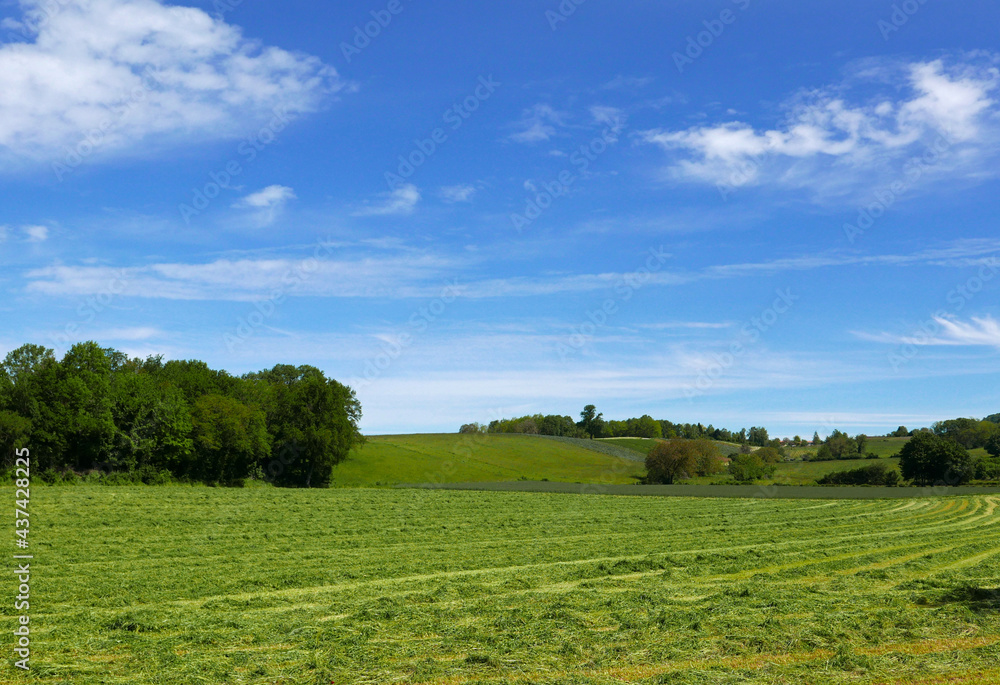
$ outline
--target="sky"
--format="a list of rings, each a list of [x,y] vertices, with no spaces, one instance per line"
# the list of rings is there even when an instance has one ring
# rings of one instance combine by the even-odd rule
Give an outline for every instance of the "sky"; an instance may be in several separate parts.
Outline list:
[[[200,360],[238,375],[284,363],[314,365],[358,391],[366,434],[455,431],[464,423],[535,413],[573,415],[592,403],[610,420],[642,415],[728,427],[766,425],[775,437],[838,429],[872,434],[1000,411],[1000,44],[1000,4],[984,0],[691,1],[591,0],[265,2],[222,0],[170,4],[149,0],[6,0],[0,14],[0,355],[30,341],[64,353],[74,342],[93,340],[135,355]]]

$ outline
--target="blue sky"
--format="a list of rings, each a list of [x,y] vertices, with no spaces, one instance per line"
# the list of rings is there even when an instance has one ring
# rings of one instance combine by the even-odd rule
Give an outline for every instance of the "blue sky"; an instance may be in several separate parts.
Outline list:
[[[463,423],[534,412],[575,414],[592,402],[610,419],[643,414],[730,427],[765,425],[778,435],[887,430],[1000,411],[1000,236],[997,232],[1000,147],[1000,6],[993,2],[811,2],[545,2],[204,2],[175,5],[146,0],[20,1],[0,6],[0,157],[1,353],[30,340],[63,351],[74,341],[92,339],[137,355],[197,358],[237,374],[282,363],[312,364],[358,389],[367,433],[454,431]]]

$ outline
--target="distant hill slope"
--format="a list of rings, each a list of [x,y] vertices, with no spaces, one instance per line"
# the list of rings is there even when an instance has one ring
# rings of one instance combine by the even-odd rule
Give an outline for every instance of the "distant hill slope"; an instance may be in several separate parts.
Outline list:
[[[479,435],[429,434],[369,437],[367,444],[352,451],[348,460],[334,468],[332,483],[333,487],[384,485],[403,483],[430,483],[515,481],[520,479],[591,483],[633,483],[644,474],[641,454],[628,459],[597,451],[602,448],[580,445],[575,441],[544,439],[537,436],[502,434]],[[622,450],[623,456],[636,454]]]
[[[621,447],[633,450],[645,455],[661,440],[656,439],[642,438],[604,438],[596,441],[597,442]],[[725,456],[730,456],[739,452],[739,445],[731,443],[719,441],[712,441],[718,448],[721,454]]]

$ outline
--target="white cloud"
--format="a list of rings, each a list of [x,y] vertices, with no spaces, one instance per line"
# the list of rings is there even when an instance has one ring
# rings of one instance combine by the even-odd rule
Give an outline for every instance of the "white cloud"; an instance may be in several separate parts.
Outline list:
[[[1000,348],[1000,322],[989,316],[983,317],[973,317],[968,322],[936,316],[920,327],[920,332],[909,335],[900,335],[882,332],[875,334],[857,332],[853,333],[858,338],[875,342],[905,345],[924,346],[984,346]]]
[[[40,225],[35,225],[31,226],[26,226],[22,228],[29,242],[43,242],[47,240],[49,231],[48,227]]]
[[[524,111],[521,119],[514,127],[520,129],[508,137],[511,141],[523,143],[535,143],[547,141],[557,133],[557,127],[564,125],[565,116],[547,104],[538,104],[533,107]]]
[[[615,107],[599,105],[590,107],[590,113],[596,123],[605,127],[609,132],[608,140],[616,143],[618,135],[624,128],[626,124],[627,117],[623,110]]]
[[[125,268],[59,265],[26,272],[27,290],[53,296],[99,294],[107,291],[110,283],[124,283],[124,296],[185,300],[209,300],[252,301],[276,288],[293,295],[348,298],[389,297],[396,299],[439,296],[443,284],[460,279],[454,290],[461,297],[473,299],[541,296],[599,291],[637,282],[637,273],[627,272],[560,274],[538,277],[467,278],[482,267],[470,257],[442,256],[407,250],[403,256],[381,255],[374,257],[320,261],[318,266],[310,268],[307,261],[288,259],[265,259],[219,260],[208,263],[167,263]],[[828,255],[781,258],[766,262],[712,265],[695,271],[673,271],[664,267],[672,256],[661,250],[653,251],[663,269],[641,274],[642,287],[676,286],[711,280],[753,277],[762,274],[812,270],[838,266],[870,266],[903,267],[914,265],[948,266],[993,263],[992,255],[1000,250],[1000,240],[964,241],[911,254],[864,256],[834,253]]]
[[[639,77],[619,75],[601,86],[601,90],[629,90],[642,88],[652,83],[655,79],[652,77]]]
[[[111,285],[125,297],[180,300],[255,301],[279,292],[289,295],[327,297],[420,297],[439,294],[444,274],[454,273],[454,263],[449,259],[417,254],[349,259],[323,258],[324,252],[319,251],[316,260],[298,259],[219,260],[207,263],[163,263],[123,269],[103,266],[55,266],[27,271],[28,291],[56,297],[77,296],[106,293]]]
[[[477,187],[470,185],[458,185],[454,186],[449,186],[441,188],[440,195],[445,202],[452,203],[457,203],[470,202],[473,198],[477,191]]]
[[[254,218],[258,226],[266,226],[272,224],[288,201],[297,198],[292,188],[280,185],[271,185],[259,191],[246,196],[233,204],[233,208],[254,210]]]
[[[0,225],[0,244],[6,241],[9,231],[9,226],[4,225]]]
[[[744,122],[735,121],[678,131],[657,129],[642,132],[642,140],[662,147],[671,157],[670,173],[675,179],[737,186],[768,183],[779,186],[827,188],[865,179],[865,171],[899,169],[902,163],[944,139],[946,143],[937,164],[943,172],[953,173],[956,167],[981,160],[998,140],[996,115],[1000,112],[994,94],[1000,79],[994,63],[946,65],[943,60],[906,65],[897,75],[906,85],[910,96],[870,100],[865,104],[850,105],[840,92],[848,87],[801,94],[794,101],[784,126],[762,131]],[[867,78],[888,78],[886,70],[868,70]],[[978,158],[970,150],[982,152]]]
[[[355,212],[354,216],[379,216],[408,214],[412,212],[421,199],[421,195],[417,187],[411,184],[406,184],[390,192],[381,194],[382,201],[380,204],[367,206]]]
[[[316,58],[266,46],[243,37],[240,30],[196,8],[163,5],[155,0],[79,0],[61,4],[51,15],[44,0],[20,0],[25,19],[20,26],[28,41],[0,44],[0,155],[8,159],[43,160],[61,159],[89,136],[91,146],[103,155],[137,149],[144,145],[237,137],[273,118],[276,108],[289,116],[315,110],[327,95],[344,87],[335,70]]]

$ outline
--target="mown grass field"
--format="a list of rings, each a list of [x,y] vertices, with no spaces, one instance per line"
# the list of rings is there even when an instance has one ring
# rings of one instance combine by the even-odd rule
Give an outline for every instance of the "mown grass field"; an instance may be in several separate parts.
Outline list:
[[[646,472],[642,463],[626,460],[584,448],[577,445],[533,436],[496,434],[486,435],[427,434],[370,437],[365,445],[352,451],[350,458],[336,467],[333,476],[333,486],[338,487],[362,487],[403,483],[481,482],[548,479],[553,481],[607,483],[633,483]]]
[[[244,683],[248,684],[477,683],[674,683],[695,685],[749,683],[1000,683],[1000,536],[1000,496],[972,496],[934,499],[845,501],[657,498],[371,489],[314,490],[78,487],[35,489],[32,501],[32,581],[33,671],[22,678],[5,663],[4,682],[98,684]],[[3,601],[3,632],[13,626],[11,602]],[[12,574],[5,574],[2,591],[13,597]]]

